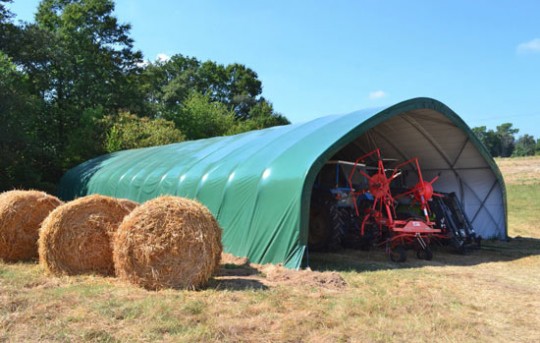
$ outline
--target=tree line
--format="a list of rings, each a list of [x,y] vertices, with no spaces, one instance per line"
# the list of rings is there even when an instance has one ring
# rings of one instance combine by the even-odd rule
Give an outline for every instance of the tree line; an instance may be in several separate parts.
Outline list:
[[[255,71],[239,63],[226,65],[177,54],[167,60],[145,61],[130,35],[131,25],[120,23],[113,13],[115,5],[113,0],[43,0],[39,3],[34,21],[29,23],[17,23],[6,5],[14,0],[0,0],[0,191],[13,188],[34,188],[54,191],[55,185],[66,170],[94,156],[118,150],[163,144],[222,135],[227,135],[289,123],[288,119],[274,110],[272,104],[262,96],[262,84]]]
[[[486,128],[486,126],[475,127],[471,129],[479,139],[485,146],[489,152],[493,157],[516,157],[540,155],[540,139],[535,140],[534,136],[527,134],[525,134],[516,139],[516,135],[519,131],[519,129],[513,127],[513,123],[504,123],[496,127],[496,130]]]

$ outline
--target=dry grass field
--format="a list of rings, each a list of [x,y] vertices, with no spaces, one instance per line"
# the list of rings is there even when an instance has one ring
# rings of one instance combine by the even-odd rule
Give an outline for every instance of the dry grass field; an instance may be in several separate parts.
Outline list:
[[[206,289],[198,291],[169,290],[153,292],[123,283],[114,278],[91,276],[56,278],[46,276],[37,264],[0,264],[0,342],[121,342],[134,341],[195,342],[389,342],[540,342],[540,176],[540,157],[530,158],[497,160],[506,179],[509,207],[509,242],[487,241],[480,250],[459,256],[443,249],[436,250],[433,261],[418,260],[410,255],[408,261],[399,265],[389,262],[382,251],[348,251],[337,254],[316,255],[311,257],[312,271],[288,271],[278,267],[249,265],[246,261],[228,256],[223,262],[221,272]]]

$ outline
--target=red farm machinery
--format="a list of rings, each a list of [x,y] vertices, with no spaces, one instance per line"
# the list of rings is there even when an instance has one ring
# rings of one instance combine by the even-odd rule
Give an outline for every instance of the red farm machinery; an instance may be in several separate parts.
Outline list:
[[[384,160],[378,148],[352,161],[330,161],[322,170],[314,187],[311,206],[310,245],[315,250],[334,250],[340,247],[367,249],[378,246],[383,247],[393,262],[404,262],[407,257],[407,250],[414,249],[419,259],[431,260],[433,256],[431,247],[434,242],[443,245],[453,245],[459,252],[463,252],[469,247],[478,246],[480,242],[454,193],[439,193],[434,191],[433,185],[440,176],[435,177],[430,181],[424,180],[418,158],[413,158],[398,164],[393,160]],[[404,182],[404,174],[414,174],[415,184],[407,187]],[[391,168],[385,168],[385,162],[391,162],[396,165]]]

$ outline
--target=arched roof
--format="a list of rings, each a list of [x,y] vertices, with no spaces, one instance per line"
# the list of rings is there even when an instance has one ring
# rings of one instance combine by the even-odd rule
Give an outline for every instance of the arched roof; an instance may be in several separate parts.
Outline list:
[[[68,171],[61,181],[60,196],[65,199],[96,193],[131,199],[140,203],[166,193],[196,199],[205,204],[216,217],[224,230],[223,241],[225,250],[238,256],[246,256],[255,263],[282,263],[291,268],[299,268],[307,243],[310,197],[314,180],[324,164],[335,155],[352,160],[376,147],[380,148],[383,155],[404,160],[418,156],[426,179],[441,174],[435,188],[440,191],[455,191],[461,201],[476,231],[484,237],[506,238],[507,219],[505,187],[500,171],[487,151],[464,122],[448,107],[437,100],[426,98],[414,98],[386,108],[368,109],[347,114],[323,117],[307,122],[254,131],[232,136],[191,141],[162,146],[117,152],[88,161]]]

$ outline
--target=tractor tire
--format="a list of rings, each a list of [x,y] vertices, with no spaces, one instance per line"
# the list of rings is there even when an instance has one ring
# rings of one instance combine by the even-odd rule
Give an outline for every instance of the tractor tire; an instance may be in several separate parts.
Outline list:
[[[362,248],[362,250],[368,251],[371,247],[375,246],[378,242],[380,238],[379,232],[379,228],[376,223],[372,220],[365,224],[365,230],[363,238],[364,244]]]
[[[428,247],[425,249],[420,249],[417,251],[417,255],[418,259],[423,259],[429,261],[431,261],[433,258],[433,254],[432,250]]]
[[[329,204],[328,209],[330,220],[330,230],[328,240],[328,246],[327,244],[328,251],[336,251],[342,248],[343,240],[346,232],[347,226],[347,218],[348,214],[345,209],[341,209],[334,204]]]
[[[318,208],[310,208],[310,217],[308,237],[308,248],[312,251],[324,251],[327,247],[330,234],[329,221],[328,211],[323,207]]]
[[[404,246],[403,245],[399,245],[390,251],[390,257],[391,261],[398,263],[402,263],[406,261],[407,257],[406,250]]]

